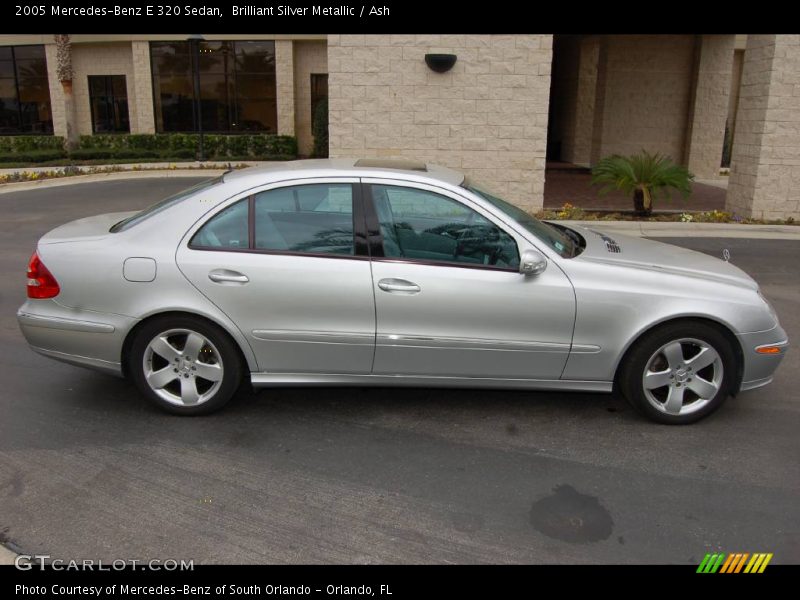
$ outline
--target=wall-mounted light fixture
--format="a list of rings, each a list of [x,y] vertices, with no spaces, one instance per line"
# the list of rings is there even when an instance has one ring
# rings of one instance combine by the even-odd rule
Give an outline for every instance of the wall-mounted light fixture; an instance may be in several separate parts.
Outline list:
[[[443,73],[448,71],[453,67],[458,57],[454,54],[425,54],[425,62],[430,69],[438,73]]]

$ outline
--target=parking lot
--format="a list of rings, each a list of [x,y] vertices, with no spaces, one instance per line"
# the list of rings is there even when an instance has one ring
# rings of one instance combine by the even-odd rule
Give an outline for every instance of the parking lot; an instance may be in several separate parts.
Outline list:
[[[0,541],[27,553],[45,553],[55,558],[134,559],[192,558],[196,563],[699,563],[706,552],[773,552],[775,564],[800,562],[800,394],[793,380],[800,367],[800,353],[791,349],[771,386],[740,394],[709,419],[688,427],[658,426],[639,417],[621,399],[611,395],[474,390],[311,388],[265,390],[238,399],[221,413],[205,418],[173,418],[146,404],[129,382],[45,359],[28,350],[14,317],[25,296],[25,266],[39,236],[63,222],[93,214],[141,208],[198,180],[155,178],[76,185],[0,195]],[[701,238],[664,240],[719,256],[728,247],[733,261],[754,277],[775,306],[792,341],[800,341],[800,241]]]

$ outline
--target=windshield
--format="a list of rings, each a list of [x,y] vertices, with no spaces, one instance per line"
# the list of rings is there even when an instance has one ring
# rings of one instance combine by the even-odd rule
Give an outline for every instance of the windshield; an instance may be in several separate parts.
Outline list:
[[[156,203],[138,213],[119,222],[112,226],[109,232],[114,233],[124,231],[160,212],[164,211],[172,206],[197,194],[217,184],[221,183],[223,178],[219,177],[207,180],[187,189],[183,190]]]
[[[486,191],[470,180],[465,180],[463,187],[479,196],[507,215],[519,225],[545,243],[563,257],[570,258],[579,254],[582,249],[582,241],[579,235],[566,228],[557,227],[539,220],[523,210],[496,196]]]

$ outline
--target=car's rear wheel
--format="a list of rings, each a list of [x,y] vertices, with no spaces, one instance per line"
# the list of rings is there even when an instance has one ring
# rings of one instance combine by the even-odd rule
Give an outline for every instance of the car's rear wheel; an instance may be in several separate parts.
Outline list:
[[[221,408],[229,401],[241,384],[242,376],[242,363],[238,352],[230,338],[219,328],[201,319],[188,316],[157,318],[145,324],[136,334],[129,354],[128,371],[140,391],[152,402],[162,409],[175,414],[188,415],[208,414]]]
[[[621,391],[628,401],[644,415],[657,422],[669,424],[688,424],[703,418],[718,409],[731,393],[736,371],[736,356],[729,340],[716,326],[700,322],[677,322],[665,325],[647,334],[637,341],[626,356],[618,381]]]

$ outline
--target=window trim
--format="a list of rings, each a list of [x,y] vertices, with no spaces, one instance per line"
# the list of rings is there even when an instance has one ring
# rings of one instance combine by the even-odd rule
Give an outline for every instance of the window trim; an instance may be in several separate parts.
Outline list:
[[[361,183],[365,207],[368,237],[372,260],[378,262],[412,264],[427,266],[448,267],[474,269],[497,272],[508,272],[519,274],[519,269],[472,263],[461,263],[453,261],[442,261],[401,257],[388,257],[384,255],[383,246],[383,238],[378,217],[374,205],[374,199],[372,192],[372,185],[381,185],[411,188],[439,195],[462,205],[485,218],[513,240],[516,245],[518,255],[521,259],[521,254],[519,236],[510,233],[489,214],[461,198],[443,189],[428,185],[404,180],[372,179],[363,178]]]
[[[360,181],[356,178],[348,177],[339,179],[335,178],[288,180],[274,183],[262,188],[247,191],[246,195],[238,196],[217,206],[210,216],[204,215],[198,222],[203,221],[187,233],[188,240],[186,247],[192,250],[203,251],[244,253],[285,256],[361,260],[370,260],[366,221],[364,217],[364,209]],[[255,248],[255,199],[258,194],[282,188],[321,184],[346,184],[351,186],[352,194],[353,242],[353,255],[342,254],[317,253]],[[219,214],[238,203],[248,201],[248,247],[211,247],[195,245],[193,241],[200,230]]]

